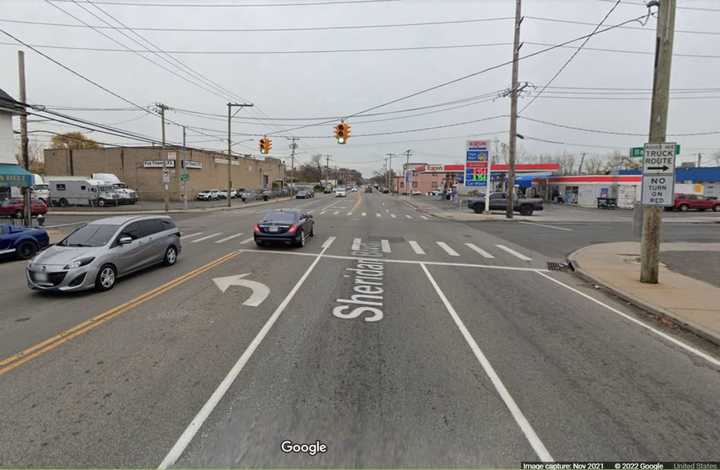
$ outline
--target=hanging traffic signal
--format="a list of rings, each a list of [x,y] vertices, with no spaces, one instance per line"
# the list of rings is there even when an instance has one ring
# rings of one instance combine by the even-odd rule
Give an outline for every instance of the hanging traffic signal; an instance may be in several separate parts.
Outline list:
[[[272,147],[272,140],[266,136],[264,136],[259,140],[259,144],[260,152],[263,154],[268,154],[269,152]]]
[[[343,121],[341,121],[335,128],[335,137],[338,144],[345,144],[349,138],[350,134],[350,130],[351,126]]]

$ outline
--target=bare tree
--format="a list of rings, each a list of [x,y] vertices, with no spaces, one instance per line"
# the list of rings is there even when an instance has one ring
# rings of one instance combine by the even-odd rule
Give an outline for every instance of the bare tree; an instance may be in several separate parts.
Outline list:
[[[720,149],[713,154],[714,161],[715,159],[715,164],[718,166],[720,166]]]
[[[583,173],[588,174],[598,174],[604,172],[605,167],[606,163],[600,156],[593,156],[585,159],[583,167]]]

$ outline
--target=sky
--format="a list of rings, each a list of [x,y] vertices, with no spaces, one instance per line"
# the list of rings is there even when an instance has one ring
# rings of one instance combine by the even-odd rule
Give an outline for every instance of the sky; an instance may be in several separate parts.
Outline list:
[[[111,92],[103,90],[0,33],[0,88],[18,97],[17,50],[25,50],[28,102],[61,109],[62,113],[161,139],[160,117],[136,109],[162,103],[168,106],[167,120],[186,126],[188,146],[226,150],[227,102],[250,102],[254,107],[239,109],[232,123],[234,151],[257,154],[257,139],[267,133],[274,139],[270,156],[287,160],[291,136],[298,138],[296,164],[310,161],[312,154],[331,155],[331,164],[358,169],[367,177],[384,167],[385,156],[412,150],[412,162],[459,163],[464,159],[466,141],[474,137],[504,144],[508,139],[510,100],[501,94],[511,86],[511,68],[508,64],[480,74],[476,72],[511,61],[515,0],[109,0],[0,0],[0,28]],[[644,26],[638,21],[593,36],[542,95],[538,95],[582,41],[519,61],[519,81],[527,84],[519,102],[520,161],[536,154],[607,154],[615,150],[625,153],[647,141],[656,22],[651,17]],[[682,144],[681,161],[696,161],[700,151],[706,163],[716,164],[712,155],[720,149],[720,84],[720,0],[678,0],[668,131],[668,140]],[[521,56],[591,33],[615,4],[615,0],[522,0]],[[608,27],[647,14],[647,8],[637,0],[622,0],[603,24]],[[353,127],[347,145],[336,145],[332,131],[341,116]],[[363,116],[363,111],[473,73],[472,77],[380,107]],[[79,130],[63,124],[31,121],[30,130]],[[168,142],[182,142],[182,127],[169,123],[166,129]],[[88,135],[105,143],[131,143],[125,139],[93,132]],[[106,25],[119,26],[107,13],[130,28],[153,28],[122,33]],[[32,139],[45,143],[51,134],[32,132]],[[123,46],[135,50],[160,49],[169,53],[128,52]],[[28,24],[21,21],[75,25],[79,27]],[[149,40],[153,45],[134,43],[127,37]],[[101,33],[82,24],[105,27]],[[357,26],[396,25],[392,27],[357,28]],[[690,133],[712,133],[708,135],[672,136]],[[62,47],[104,49],[90,51]],[[556,125],[594,130],[588,132]],[[201,75],[186,76],[188,69]],[[399,169],[400,156],[392,164]]]

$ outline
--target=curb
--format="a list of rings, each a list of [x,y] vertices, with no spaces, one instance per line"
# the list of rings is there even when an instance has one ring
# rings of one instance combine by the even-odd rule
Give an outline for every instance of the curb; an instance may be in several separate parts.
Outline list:
[[[673,313],[662,308],[646,302],[619,289],[611,287],[605,284],[596,277],[583,269],[575,258],[575,255],[585,247],[573,252],[566,257],[568,262],[571,266],[575,275],[586,281],[600,286],[617,297],[639,308],[654,317],[668,321],[679,328],[702,338],[720,347],[720,335],[710,332],[695,324],[679,318]]]
[[[70,216],[93,215],[111,216],[114,215],[132,215],[155,214],[187,214],[207,212],[215,212],[241,209],[267,205],[278,202],[282,202],[294,199],[288,197],[286,198],[278,198],[268,201],[264,201],[249,203],[239,206],[235,205],[231,207],[223,206],[215,206],[207,208],[177,209],[171,209],[166,212],[162,209],[137,210],[133,211],[49,211],[48,215]]]

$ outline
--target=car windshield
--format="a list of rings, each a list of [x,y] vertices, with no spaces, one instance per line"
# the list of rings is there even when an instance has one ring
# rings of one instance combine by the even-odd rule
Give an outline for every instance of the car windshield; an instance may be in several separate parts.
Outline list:
[[[60,246],[73,247],[98,247],[107,244],[112,238],[118,229],[118,225],[100,224],[88,224],[78,229],[57,244]]]
[[[262,223],[273,223],[288,224],[293,223],[297,220],[298,214],[297,212],[287,211],[268,211],[263,215]]]

